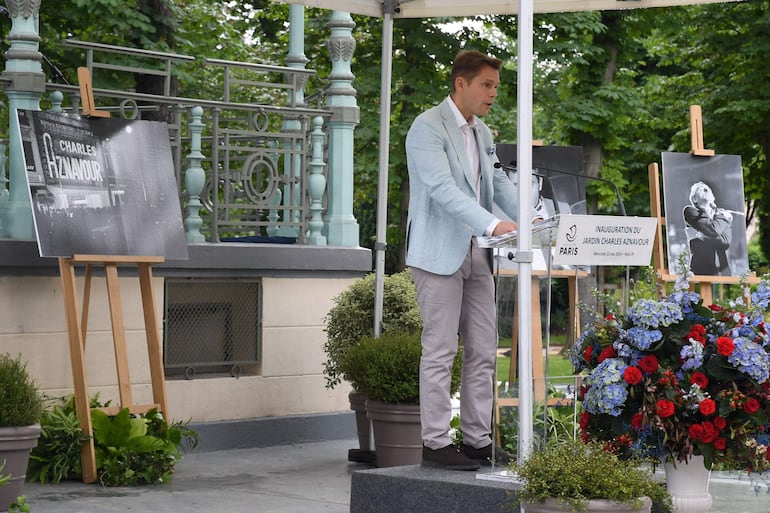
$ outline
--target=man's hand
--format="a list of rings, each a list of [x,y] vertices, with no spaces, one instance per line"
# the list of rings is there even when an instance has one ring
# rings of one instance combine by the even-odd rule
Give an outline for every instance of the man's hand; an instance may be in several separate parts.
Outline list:
[[[493,232],[492,235],[495,236],[501,235],[518,229],[518,225],[514,222],[502,221],[498,223]]]

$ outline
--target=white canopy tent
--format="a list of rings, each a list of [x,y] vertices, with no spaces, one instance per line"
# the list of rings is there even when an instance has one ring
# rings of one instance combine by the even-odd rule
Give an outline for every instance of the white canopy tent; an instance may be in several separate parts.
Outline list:
[[[517,119],[517,167],[520,174],[518,183],[530,183],[532,171],[532,123],[533,13],[615,10],[715,3],[736,0],[399,0],[276,0],[282,2],[383,18],[381,100],[377,207],[374,332],[379,336],[383,301],[384,259],[386,241],[392,60],[393,18],[464,17],[483,15],[518,14]],[[519,400],[519,426],[518,457],[521,461],[530,455],[533,439],[532,347],[530,343],[532,327],[531,309],[532,235],[529,223],[521,223],[516,254],[519,275],[517,299],[519,307],[518,339],[520,346],[518,352]],[[519,219],[528,219],[531,206],[529,189],[519,188]]]

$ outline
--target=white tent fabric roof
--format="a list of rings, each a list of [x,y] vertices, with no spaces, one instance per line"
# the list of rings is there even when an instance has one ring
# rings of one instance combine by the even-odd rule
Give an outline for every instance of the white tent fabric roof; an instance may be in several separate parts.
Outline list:
[[[519,11],[519,0],[479,0],[475,2],[464,0],[402,0],[398,4],[400,12],[396,12],[392,17],[397,18],[457,17],[481,15],[514,14]],[[688,5],[702,3],[721,3],[723,0],[534,0],[533,9],[534,13],[557,12],[614,10]],[[381,0],[280,0],[281,2],[342,11],[381,18],[383,9]]]

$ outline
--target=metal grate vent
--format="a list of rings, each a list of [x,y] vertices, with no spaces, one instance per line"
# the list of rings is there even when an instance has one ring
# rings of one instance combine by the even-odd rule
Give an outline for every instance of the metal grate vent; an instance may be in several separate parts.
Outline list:
[[[233,376],[241,375],[242,366],[255,364],[259,362],[261,334],[261,289],[259,280],[193,279],[167,279],[165,283],[164,336],[164,365],[167,376],[184,374],[187,379],[191,379],[197,374],[227,372]]]

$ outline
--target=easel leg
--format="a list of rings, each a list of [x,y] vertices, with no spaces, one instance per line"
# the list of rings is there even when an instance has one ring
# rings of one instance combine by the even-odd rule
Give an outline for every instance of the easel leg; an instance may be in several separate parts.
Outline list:
[[[154,403],[159,405],[160,409],[166,418],[169,416],[167,406],[165,383],[159,327],[157,320],[152,281],[152,273],[150,264],[139,263],[139,274],[146,333],[151,378]]]
[[[122,314],[122,306],[120,296],[117,267],[116,263],[105,263],[105,271],[112,326],[113,338],[120,402],[120,407],[129,407],[133,405],[125,336],[124,324]]]
[[[92,435],[93,431],[90,410],[90,402],[86,377],[84,350],[84,343],[78,314],[74,267],[71,260],[64,258],[59,259],[66,319],[68,328],[74,395],[77,416],[80,421],[80,426],[84,434],[89,437],[88,441],[84,442],[81,449],[81,459],[83,474],[83,481],[87,483],[95,482],[97,478],[95,451]]]

